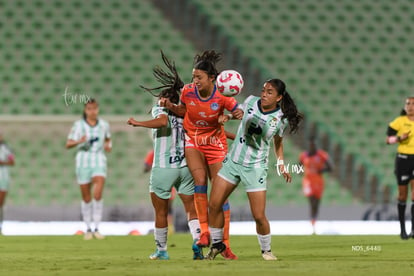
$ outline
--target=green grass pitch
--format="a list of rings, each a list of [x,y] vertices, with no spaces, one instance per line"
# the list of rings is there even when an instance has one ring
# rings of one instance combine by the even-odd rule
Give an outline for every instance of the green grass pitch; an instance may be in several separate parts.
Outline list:
[[[240,258],[236,261],[225,261],[219,256],[213,261],[192,261],[191,239],[189,234],[176,234],[169,237],[168,248],[171,260],[167,261],[152,261],[147,258],[154,250],[153,236],[111,236],[102,241],[83,241],[81,236],[0,236],[0,275],[181,275],[226,275],[248,276],[274,275],[411,275],[414,270],[414,240],[403,241],[397,236],[272,236],[272,250],[280,260],[273,262],[262,261],[256,236],[231,236],[232,249]]]

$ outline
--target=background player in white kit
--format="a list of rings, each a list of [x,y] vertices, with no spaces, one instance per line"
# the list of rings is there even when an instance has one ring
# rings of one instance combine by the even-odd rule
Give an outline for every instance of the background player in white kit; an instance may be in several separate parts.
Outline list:
[[[149,258],[153,260],[168,260],[169,256],[167,251],[168,215],[168,207],[171,195],[172,188],[175,187],[179,196],[183,203],[187,215],[188,225],[193,238],[193,259],[198,260],[203,259],[202,249],[196,244],[200,236],[200,225],[194,204],[194,181],[188,168],[184,154],[184,139],[183,118],[176,115],[168,110],[168,109],[157,104],[152,109],[152,113],[153,119],[146,121],[137,121],[130,117],[127,123],[131,126],[153,128],[154,154],[150,179],[150,193],[151,199],[155,212],[155,228],[154,235],[157,249]],[[174,64],[169,61],[161,51],[163,60],[170,72],[166,72],[158,66],[154,70],[154,75],[157,80],[161,82],[163,86],[152,89],[143,88],[155,96],[169,99],[172,103],[177,104],[180,98],[180,91],[184,84],[179,77]],[[160,89],[164,89],[158,95],[154,95],[152,91]]]
[[[287,182],[291,182],[291,176],[285,169],[283,161],[284,156],[282,138],[285,129],[288,123],[292,132],[296,132],[302,116],[298,111],[294,102],[286,90],[284,82],[278,79],[272,79],[265,82],[260,97],[250,96],[246,99],[243,105],[244,114],[238,129],[235,140],[226,158],[223,162],[223,166],[214,180],[212,187],[209,204],[209,223],[212,241],[212,246],[205,258],[212,260],[218,254],[225,250],[223,239],[224,216],[221,206],[241,181],[247,193],[252,214],[256,224],[256,229],[264,260],[278,260],[271,252],[271,240],[270,225],[265,213],[266,199],[268,159],[271,142],[273,140],[279,168]],[[226,121],[231,117],[227,117],[222,121]]]
[[[94,238],[103,240],[104,236],[99,233],[98,227],[102,218],[103,208],[103,200],[102,196],[107,172],[107,162],[104,150],[110,153],[112,146],[109,124],[104,120],[98,119],[99,109],[96,99],[91,99],[85,104],[83,118],[75,122],[68,136],[66,148],[77,147],[76,162],[76,171],[77,181],[80,187],[82,197],[81,208],[82,217],[87,226],[87,230],[84,237],[85,241]],[[91,224],[92,218],[95,224],[94,232],[92,234]],[[92,190],[93,192],[93,200],[92,197]]]
[[[12,151],[9,147],[5,142],[1,133],[0,134],[0,234],[2,234],[3,212],[3,208],[9,185],[10,181],[9,172],[9,166],[14,166],[14,155]]]

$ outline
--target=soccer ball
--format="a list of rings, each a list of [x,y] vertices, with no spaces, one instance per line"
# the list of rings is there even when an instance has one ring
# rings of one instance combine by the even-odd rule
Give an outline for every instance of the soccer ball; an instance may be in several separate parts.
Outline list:
[[[233,97],[239,94],[240,94],[244,84],[243,78],[242,78],[241,74],[234,70],[224,70],[217,76],[216,83],[217,88],[219,92],[223,95],[227,97]]]

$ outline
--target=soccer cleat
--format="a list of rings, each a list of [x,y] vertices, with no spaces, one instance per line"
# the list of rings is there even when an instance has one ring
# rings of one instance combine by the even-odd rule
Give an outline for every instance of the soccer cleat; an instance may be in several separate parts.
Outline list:
[[[167,251],[161,251],[157,249],[153,254],[148,257],[152,260],[168,260],[170,259]]]
[[[93,239],[93,235],[90,229],[88,229],[86,233],[84,235],[84,240],[91,240]]]
[[[273,255],[271,251],[265,251],[267,252],[263,252],[262,255],[263,259],[267,261],[273,261],[277,260],[277,257]]]
[[[226,247],[224,243],[220,242],[219,243],[213,244],[210,249],[206,256],[205,257],[206,260],[214,260],[216,256],[226,250]]]
[[[204,258],[202,250],[202,247],[198,246],[197,243],[198,239],[195,239],[193,243],[192,248],[194,254],[193,255],[193,260],[203,260]]]
[[[225,258],[223,259],[230,260],[237,260],[238,258],[232,251],[230,248],[226,248],[222,253],[221,251],[221,255]]]
[[[205,232],[201,233],[199,240],[195,243],[200,247],[209,247],[210,245],[210,233],[208,232]]]
[[[106,237],[101,234],[100,233],[98,230],[95,230],[95,232],[93,234],[94,237],[99,240],[102,240]]]
[[[401,239],[403,240],[407,240],[411,237],[404,231],[403,230],[400,234]]]

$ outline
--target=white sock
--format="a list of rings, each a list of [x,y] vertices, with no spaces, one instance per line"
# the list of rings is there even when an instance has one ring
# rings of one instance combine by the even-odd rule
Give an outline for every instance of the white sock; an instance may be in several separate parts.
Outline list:
[[[167,249],[167,243],[168,227],[164,227],[166,228],[155,228],[154,235],[157,248],[160,251],[166,251]]]
[[[271,251],[271,235],[270,233],[266,235],[263,235],[257,234],[259,244],[260,244],[261,249],[263,252],[270,251]]]
[[[87,230],[90,230],[91,219],[92,215],[92,204],[91,202],[87,203],[84,201],[82,201],[81,204],[81,211],[83,219],[87,227]]]
[[[217,228],[209,227],[209,229],[211,236],[212,242],[213,244],[222,242],[223,240],[223,228]]]
[[[190,232],[192,236],[193,240],[199,239],[201,231],[200,226],[199,220],[198,219],[195,219],[188,221],[188,226],[190,230]]]
[[[0,230],[2,228],[3,220],[3,207],[0,207]]]
[[[95,224],[95,230],[98,230],[99,226],[99,222],[100,223],[102,219],[103,209],[103,199],[99,200],[95,200],[95,198],[92,202],[93,215],[93,219]]]

